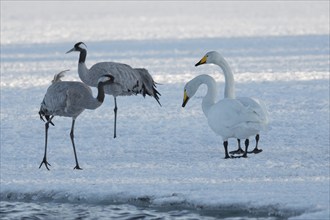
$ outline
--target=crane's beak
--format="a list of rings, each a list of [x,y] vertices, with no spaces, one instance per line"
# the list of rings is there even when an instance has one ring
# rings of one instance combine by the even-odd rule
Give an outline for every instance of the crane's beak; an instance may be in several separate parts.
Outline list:
[[[66,52],[66,54],[71,52],[75,51],[75,48],[72,48],[72,49]]]
[[[189,97],[187,95],[186,91],[184,91],[184,96],[183,100],[182,107],[186,107],[185,106],[187,103],[189,99]]]
[[[198,66],[206,63],[207,59],[207,56],[204,56],[199,62],[194,65],[197,66]]]

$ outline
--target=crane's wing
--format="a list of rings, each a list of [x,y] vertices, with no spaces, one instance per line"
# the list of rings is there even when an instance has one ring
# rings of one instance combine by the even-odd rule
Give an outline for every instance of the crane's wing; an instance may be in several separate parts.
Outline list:
[[[93,65],[89,71],[90,74],[94,75],[95,87],[97,84],[96,80],[103,75],[109,74],[113,76],[114,80],[113,84],[105,87],[105,91],[107,94],[111,94],[115,96],[124,95],[134,95],[141,94],[144,96],[148,95],[154,97],[160,105],[159,99],[160,93],[156,89],[155,83],[152,77],[146,69],[142,68],[133,68],[126,64],[111,62],[101,62]]]
[[[65,83],[61,81],[57,81],[52,83],[47,90],[47,91],[41,104],[41,106],[40,110],[46,115],[62,115],[65,107],[66,105],[66,92],[68,88],[66,83]]]
[[[95,101],[92,94],[92,90],[88,86],[83,83],[79,82],[66,82],[68,83],[68,87],[66,93],[66,98],[65,102],[66,102],[65,108],[65,112],[70,115],[78,115],[92,103],[90,102],[95,102]]]

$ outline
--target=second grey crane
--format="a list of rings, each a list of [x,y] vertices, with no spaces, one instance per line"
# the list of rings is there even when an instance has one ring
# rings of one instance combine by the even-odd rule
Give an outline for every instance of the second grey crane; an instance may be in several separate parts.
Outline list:
[[[141,94],[145,97],[147,95],[154,97],[161,107],[159,100],[160,93],[156,90],[156,86],[154,81],[152,77],[146,69],[142,68],[133,68],[129,65],[115,62],[101,62],[94,64],[89,70],[85,63],[86,58],[87,54],[87,50],[81,46],[87,46],[82,42],[77,42],[71,50],[67,51],[66,53],[74,52],[75,51],[80,53],[79,57],[78,68],[78,73],[81,80],[86,84],[93,87],[97,87],[97,81],[99,77],[105,74],[109,74],[114,77],[114,81],[112,84],[105,86],[105,93],[113,96],[115,105],[114,110],[114,138],[116,138],[117,107],[116,96],[127,96]]]
[[[69,81],[61,81],[65,71],[62,71],[54,76],[52,83],[48,88],[41,105],[39,113],[41,119],[45,122],[44,118],[46,119],[45,128],[45,147],[44,156],[39,168],[44,164],[49,171],[48,165],[50,166],[47,160],[47,148],[48,132],[49,124],[54,125],[52,121],[53,117],[56,116],[72,117],[72,123],[70,135],[75,157],[76,165],[73,169],[81,169],[78,163],[74,140],[74,127],[76,118],[86,109],[95,109],[99,107],[103,103],[105,95],[104,90],[104,86],[113,83],[113,77],[110,75],[106,75],[99,77],[98,84],[98,93],[96,98],[93,97],[92,91],[90,87],[81,82]]]

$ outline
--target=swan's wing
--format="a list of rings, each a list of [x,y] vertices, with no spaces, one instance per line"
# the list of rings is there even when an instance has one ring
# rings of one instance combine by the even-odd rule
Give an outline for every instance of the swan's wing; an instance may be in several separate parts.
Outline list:
[[[252,109],[245,106],[239,101],[235,99],[223,99],[214,105],[209,111],[207,116],[210,127],[217,133],[223,136],[228,137],[246,138],[252,135],[257,134],[260,130],[264,130],[265,126],[264,122],[260,119],[259,115]]]
[[[238,97],[236,98],[248,111],[252,111],[259,116],[260,120],[267,124],[269,123],[269,117],[268,112],[264,103],[261,101],[255,98],[247,97]]]

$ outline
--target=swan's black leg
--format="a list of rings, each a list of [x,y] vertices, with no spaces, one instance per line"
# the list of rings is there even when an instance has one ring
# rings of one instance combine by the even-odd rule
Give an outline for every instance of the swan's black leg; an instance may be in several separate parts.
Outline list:
[[[249,139],[246,139],[245,142],[245,151],[243,155],[241,156],[247,158],[247,155],[249,143]]]
[[[241,147],[240,140],[241,139],[237,139],[238,145],[238,149],[234,151],[231,151],[228,153],[233,154],[243,154],[244,152]]]
[[[259,135],[258,133],[255,137],[256,143],[256,145],[255,148],[251,151],[247,153],[253,153],[257,154],[263,151],[262,149],[258,149]]]
[[[223,144],[225,151],[225,159],[231,158],[228,153],[228,141],[224,141]]]

